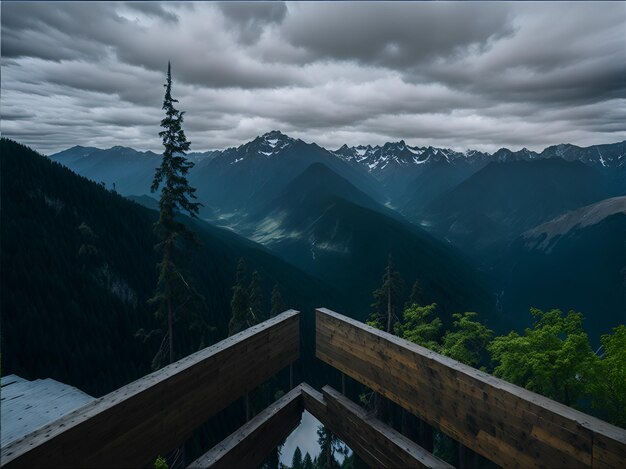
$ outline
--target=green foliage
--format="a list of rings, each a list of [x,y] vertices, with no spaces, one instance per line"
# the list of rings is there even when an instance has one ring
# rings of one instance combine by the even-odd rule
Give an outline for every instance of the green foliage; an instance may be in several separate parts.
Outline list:
[[[406,309],[403,314],[403,322],[396,325],[395,332],[398,336],[422,346],[426,347],[437,352],[440,348],[438,341],[441,336],[442,322],[439,317],[430,318],[434,315],[437,305],[434,303],[427,306],[419,306],[415,304]]]
[[[590,382],[589,389],[592,396],[593,407],[599,410],[603,418],[626,429],[626,325],[621,325],[613,329],[613,334],[602,335],[601,341],[604,352],[602,358],[598,363],[596,378]]]
[[[155,469],[169,469],[169,467],[165,460],[162,456],[158,456],[154,464]]]
[[[582,326],[583,314],[571,311],[566,315],[557,309],[546,312],[533,308],[531,312],[535,318],[533,329],[527,328],[522,336],[515,331],[494,339],[488,348],[492,358],[497,364],[494,371],[496,376],[571,406],[575,405],[588,387],[593,376],[597,359],[590,347],[587,335]]]
[[[285,311],[287,308],[280,291],[278,284],[275,284],[272,291],[271,296],[271,304],[270,317],[273,317]]]
[[[488,345],[493,335],[493,331],[474,319],[478,314],[474,312],[466,312],[464,313],[456,313],[452,316],[456,319],[453,323],[454,329],[446,332],[442,340],[441,353],[454,359],[476,368],[486,359],[485,353]]]
[[[404,283],[400,275],[394,268],[391,254],[388,255],[388,263],[383,274],[381,287],[373,292],[374,302],[371,306],[373,310],[367,322],[367,324],[377,328],[382,329],[388,332],[392,332],[396,321],[397,313],[401,306],[401,295]]]
[[[195,292],[179,268],[184,241],[198,241],[185,224],[176,218],[177,213],[183,211],[196,218],[201,204],[190,200],[196,198],[195,191],[188,183],[186,175],[194,165],[184,157],[190,145],[182,128],[184,112],[178,111],[173,104],[178,101],[171,96],[172,83],[171,78],[171,68],[168,61],[167,81],[165,85],[166,91],[162,109],[167,113],[160,125],[165,129],[159,133],[164,147],[163,157],[160,165],[156,170],[150,191],[155,192],[161,187],[159,202],[159,218],[155,226],[155,232],[158,238],[157,250],[162,256],[157,268],[159,273],[156,291],[150,302],[157,307],[156,316],[162,320],[163,328],[167,330],[169,364],[175,360],[174,344],[174,323],[179,305],[186,305],[187,310],[191,309],[190,298],[195,299]],[[158,367],[163,364],[165,356],[161,347],[153,364]],[[202,306],[203,300],[192,302]]]

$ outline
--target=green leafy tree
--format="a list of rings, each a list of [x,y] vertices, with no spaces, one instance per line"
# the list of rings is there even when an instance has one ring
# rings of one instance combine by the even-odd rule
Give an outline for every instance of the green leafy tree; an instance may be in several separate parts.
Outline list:
[[[601,340],[603,352],[597,364],[597,378],[590,382],[589,389],[592,396],[592,403],[594,408],[600,411],[601,416],[607,420],[626,429],[626,325],[621,325],[613,329],[613,333],[601,336]]]
[[[477,367],[487,359],[487,347],[490,342],[493,332],[481,323],[473,319],[478,315],[474,312],[466,312],[464,313],[457,313],[452,316],[456,319],[453,323],[454,329],[445,333],[440,351],[443,354],[470,366]]]
[[[581,313],[571,311],[565,315],[557,309],[546,312],[532,308],[531,313],[535,319],[533,327],[525,329],[523,336],[514,331],[505,336],[496,337],[488,347],[492,359],[497,365],[494,371],[496,376],[571,406],[575,405],[580,397],[584,394],[593,375],[597,359],[590,347],[587,335],[582,326],[583,317]]]
[[[275,284],[272,291],[271,296],[271,304],[270,317],[273,317],[285,311],[287,308],[280,291],[278,284]]]
[[[403,314],[403,322],[396,325],[396,335],[410,341],[435,351],[439,351],[440,347],[438,342],[441,336],[442,322],[439,317],[430,318],[435,314],[437,305],[435,303],[425,306],[420,306],[414,304],[406,309]]]
[[[393,327],[397,319],[396,314],[400,308],[401,303],[400,298],[403,288],[403,281],[400,275],[394,268],[391,254],[389,254],[388,263],[383,274],[381,287],[374,291],[374,303],[370,306],[374,309],[366,323],[372,326],[389,332],[393,332]]]
[[[157,306],[157,316],[167,324],[167,334],[169,346],[169,362],[174,362],[174,330],[173,332],[175,306],[184,302],[188,286],[178,266],[181,256],[182,244],[184,240],[195,240],[194,236],[185,225],[176,219],[176,213],[185,212],[193,217],[197,216],[201,204],[194,202],[196,189],[189,185],[186,176],[193,164],[184,157],[190,146],[182,128],[184,112],[177,110],[173,105],[178,101],[172,97],[171,67],[169,61],[165,86],[166,90],[162,109],[165,110],[165,118],[160,122],[164,130],[159,133],[164,147],[163,157],[160,165],[156,170],[150,191],[155,192],[161,187],[159,202],[159,218],[155,225],[155,231],[158,238],[157,250],[162,255],[157,267],[159,274],[156,291],[150,302]]]
[[[154,464],[155,469],[169,469],[169,467],[166,461],[162,456],[158,456]]]
[[[299,447],[296,447],[292,459],[291,469],[303,469],[303,462],[302,455],[301,451]]]

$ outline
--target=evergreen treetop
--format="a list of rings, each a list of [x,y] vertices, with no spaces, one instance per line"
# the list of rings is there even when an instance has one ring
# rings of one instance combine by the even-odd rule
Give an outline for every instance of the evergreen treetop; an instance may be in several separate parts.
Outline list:
[[[174,315],[177,307],[185,302],[186,296],[193,292],[179,267],[181,252],[181,238],[196,239],[184,224],[174,218],[181,210],[193,217],[197,216],[201,204],[193,201],[196,189],[189,185],[186,176],[193,163],[184,158],[190,146],[182,127],[184,113],[176,109],[174,103],[179,102],[172,97],[171,65],[168,61],[167,79],[164,86],[166,90],[162,108],[167,116],[160,122],[163,129],[159,134],[162,139],[164,150],[161,164],[156,170],[150,191],[155,192],[161,187],[159,202],[159,218],[155,225],[155,232],[158,238],[156,249],[162,254],[161,261],[156,265],[159,273],[156,291],[150,302],[157,305],[157,315],[166,322],[170,364],[174,360],[173,325],[175,321]],[[164,356],[162,349],[156,356]],[[161,364],[155,362],[157,368]]]
[[[400,296],[401,296],[404,284],[403,280],[399,273],[394,269],[392,255],[388,255],[388,263],[382,278],[382,284],[373,294],[374,298],[374,302],[371,306],[373,310],[368,321],[368,324],[391,333],[397,319],[397,313],[401,306]]]
[[[275,284],[272,291],[271,296],[271,304],[270,317],[273,317],[285,311],[287,308],[280,291],[278,284]]]

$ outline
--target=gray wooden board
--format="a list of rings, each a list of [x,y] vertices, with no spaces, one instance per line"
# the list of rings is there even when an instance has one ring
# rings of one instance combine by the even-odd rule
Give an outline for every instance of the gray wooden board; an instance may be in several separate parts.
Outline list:
[[[0,399],[0,444],[4,446],[96,400],[82,391],[76,388],[49,378],[30,381],[15,375],[9,375],[1,378]]]

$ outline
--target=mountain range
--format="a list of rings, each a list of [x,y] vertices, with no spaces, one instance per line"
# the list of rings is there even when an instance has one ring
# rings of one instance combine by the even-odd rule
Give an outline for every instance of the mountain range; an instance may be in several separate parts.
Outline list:
[[[583,163],[601,173],[612,193],[618,195],[626,184],[626,142],[586,147],[564,144],[548,147],[539,153],[524,149],[515,152],[504,148],[492,154],[473,150],[459,152],[444,148],[410,146],[403,141],[387,143],[381,146],[343,146],[333,152],[315,144],[292,138],[278,131],[271,131],[237,147],[187,155],[196,163],[190,174],[190,180],[198,189],[198,193],[204,204],[203,217],[233,225],[277,196],[290,180],[313,163],[322,163],[379,202],[389,205],[414,222],[419,222],[427,205],[441,195],[492,163],[534,162],[549,160]],[[102,182],[124,195],[148,195],[152,175],[159,160],[159,155],[117,146],[106,150],[87,147],[74,147],[52,155],[52,159],[95,181]]]
[[[133,336],[138,329],[153,330],[159,328],[148,302],[157,280],[155,242],[153,225],[158,216],[155,199],[147,195],[127,197],[86,178],[14,141],[1,139],[3,205],[1,270],[8,273],[2,286],[13,293],[1,297],[6,325],[3,329],[3,368],[31,379],[46,375],[100,395],[143,374],[161,340],[157,334],[146,345]],[[186,269],[207,306],[204,322],[215,327],[212,339],[226,336],[237,259],[244,257],[251,268],[261,272],[265,310],[269,305],[269,292],[277,283],[288,306],[303,310],[303,330],[313,330],[312,308],[324,305],[363,320],[369,315],[373,289],[378,287],[389,253],[407,283],[419,279],[425,291],[425,301],[438,303],[443,321],[450,321],[451,313],[465,309],[477,310],[490,325],[497,324],[493,296],[482,275],[453,247],[440,241],[380,203],[326,165],[320,162],[310,165],[278,189],[267,193],[278,193],[246,220],[245,228],[254,230],[249,240],[228,229],[181,215],[181,220],[200,236],[201,246],[187,260]],[[207,339],[202,333],[180,330],[177,341],[187,354]],[[285,238],[271,236],[259,243],[266,222],[279,214]],[[336,158],[338,170],[353,178],[355,169]],[[122,151],[115,163],[127,168],[128,160]],[[305,334],[303,347],[310,349],[313,334]],[[304,146],[313,155],[320,154],[316,147]],[[76,153],[76,162],[85,157]]]
[[[626,142],[584,148],[569,144],[550,146],[541,152],[500,150],[492,154],[476,151],[459,152],[443,148],[409,146],[403,141],[377,146],[344,146],[332,151],[273,130],[235,148],[192,155],[196,164],[188,176],[204,206],[200,214],[208,223],[226,227],[266,247],[275,255],[304,272],[355,297],[353,316],[363,318],[368,312],[371,290],[376,287],[388,253],[392,253],[407,283],[419,278],[432,301],[440,302],[447,311],[474,308],[497,322],[524,327],[530,320],[527,309],[540,303],[559,308],[559,302],[544,302],[540,294],[524,295],[519,286],[550,285],[547,266],[561,248],[548,252],[528,248],[528,233],[566,214],[626,194]],[[73,147],[50,158],[124,195],[143,196],[142,203],[151,204],[149,186],[159,155],[127,149],[96,150]],[[603,312],[603,302],[563,301],[563,308],[578,308],[594,317],[605,317],[600,334],[625,315],[617,298],[626,284],[623,275],[613,268],[610,282],[616,289],[607,301],[612,312]],[[572,239],[583,235],[588,243],[622,235],[619,222],[610,222],[572,231]],[[588,262],[586,275],[604,278],[603,264]],[[564,293],[553,298],[565,299],[566,287],[554,285]],[[626,268],[619,255],[613,260]],[[564,237],[557,245],[570,246]]]

